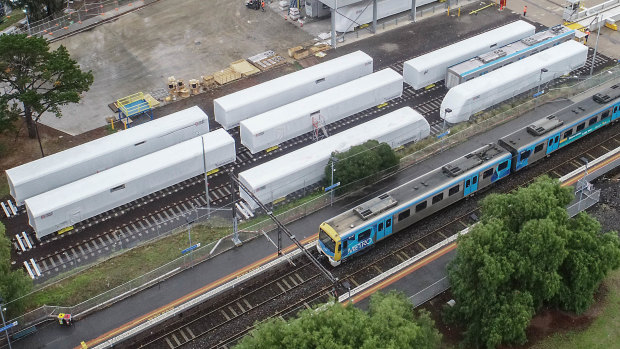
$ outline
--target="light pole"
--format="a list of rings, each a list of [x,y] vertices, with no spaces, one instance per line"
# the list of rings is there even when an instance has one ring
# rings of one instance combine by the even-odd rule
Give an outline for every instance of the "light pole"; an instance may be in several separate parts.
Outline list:
[[[539,78],[539,82],[537,92],[537,98],[540,92],[540,88],[542,80],[542,74],[548,72],[548,69],[546,68],[542,68],[540,71]]]
[[[602,15],[599,14],[597,24],[598,28],[597,32],[597,36],[595,44],[594,53],[593,53],[591,65],[590,70],[590,77],[592,76],[593,72],[594,64],[597,52],[597,48],[600,34],[600,29],[601,25]]]
[[[201,136],[202,145],[203,163],[204,176],[205,186],[205,195],[207,210],[207,217],[210,218],[210,201],[208,183],[208,177],[206,167],[206,157],[204,145],[204,136]]]
[[[444,149],[446,133],[445,129],[446,127],[446,121],[448,114],[452,112],[453,111],[449,108],[447,108],[446,107],[443,121],[442,134],[442,152]]]
[[[2,320],[2,326],[5,327],[6,327],[5,319],[4,316],[3,312],[4,310],[2,302],[3,302],[3,299],[0,295],[0,313]],[[8,329],[5,329],[4,331],[6,335],[8,345],[9,349],[13,349],[12,348],[9,335],[8,334]]]
[[[331,187],[330,199],[331,197],[330,206],[334,205],[333,204],[334,194],[334,187],[333,189],[334,181],[334,171],[335,171],[334,167],[334,163],[338,161],[338,159],[332,156],[331,159]]]

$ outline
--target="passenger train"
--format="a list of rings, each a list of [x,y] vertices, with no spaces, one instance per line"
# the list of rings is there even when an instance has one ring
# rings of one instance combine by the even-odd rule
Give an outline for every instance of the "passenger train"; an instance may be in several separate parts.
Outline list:
[[[317,249],[328,258],[331,266],[337,266],[344,260],[348,259],[393,234],[450,205],[539,160],[565,146],[598,129],[620,120],[620,84],[617,84],[582,101],[573,104],[528,126],[449,163],[322,223],[319,228]]]

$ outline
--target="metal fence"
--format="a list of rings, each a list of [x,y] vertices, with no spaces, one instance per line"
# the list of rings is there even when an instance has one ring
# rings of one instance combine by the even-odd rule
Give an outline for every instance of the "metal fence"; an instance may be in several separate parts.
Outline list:
[[[86,0],[77,2],[77,6],[71,3],[64,11],[62,15],[55,15],[54,17],[32,22],[28,21],[25,26],[18,28],[18,32],[32,35],[36,35],[51,39],[85,27],[94,25],[117,15],[131,11],[136,8],[144,6],[160,0]]]
[[[350,189],[364,189],[367,184],[378,181],[410,166],[445,148],[451,147],[457,144],[526,112],[532,109],[539,103],[543,103],[557,98],[574,96],[593,87],[620,78],[620,67],[616,66],[590,78],[570,85],[551,89],[548,93],[538,97],[536,101],[528,100],[505,110],[498,108],[479,115],[475,120],[453,128],[452,134],[440,143],[437,139],[430,139],[423,148],[403,157],[399,166],[382,172],[342,187],[336,193],[336,201],[356,193]],[[211,242],[156,269],[88,300],[73,306],[44,306],[16,318],[20,325],[16,331],[53,317],[62,312],[74,314],[78,318],[96,310],[107,306],[172,275],[234,247],[231,234],[216,241]],[[196,208],[179,217],[173,217],[168,223],[162,222],[146,229],[154,229],[155,239],[159,239],[169,235],[186,231],[189,221],[194,228],[201,225],[233,229],[230,220],[230,209],[224,208],[209,212],[201,208]],[[330,193],[324,193],[313,199],[288,209],[284,206],[280,208],[281,212],[276,215],[281,222],[287,224],[329,205],[331,201]],[[239,238],[243,241],[248,241],[276,228],[275,224],[266,216],[260,216],[240,225]],[[143,241],[136,240],[123,243],[119,242],[117,246],[117,252],[107,257],[107,259],[140,245]],[[85,269],[79,269],[64,276],[65,278]],[[98,261],[87,267],[91,267],[102,261]],[[50,282],[45,287],[55,284]]]

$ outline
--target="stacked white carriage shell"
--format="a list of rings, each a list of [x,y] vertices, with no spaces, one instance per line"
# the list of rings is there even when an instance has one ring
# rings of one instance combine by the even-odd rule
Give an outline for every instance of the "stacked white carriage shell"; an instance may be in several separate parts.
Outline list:
[[[357,51],[308,68],[297,71],[239,91],[214,100],[214,108],[215,120],[228,130],[238,125],[241,121],[278,107],[317,93],[369,74],[373,72],[373,58],[361,51]]]
[[[325,168],[333,152],[344,152],[355,146],[370,140],[375,140],[386,143],[393,148],[425,138],[430,134],[430,127],[424,117],[409,107],[405,107],[329,137],[240,173],[238,178],[262,203],[268,203],[314,184],[322,180],[325,174]],[[259,206],[241,189],[240,196],[254,209]]]
[[[16,201],[18,205],[22,205],[26,199],[74,181],[97,173],[126,162],[200,135],[209,132],[209,125],[208,116],[199,107],[192,107],[135,127],[112,134],[13,168],[6,171],[11,194]]]
[[[440,116],[450,123],[456,123],[466,121],[474,114],[522,93],[548,82],[584,65],[587,59],[588,47],[575,41],[568,41],[518,61],[479,77],[456,86],[449,90],[441,103]],[[446,113],[446,109],[450,108],[451,112]]]
[[[401,96],[403,88],[403,77],[392,69],[388,68],[335,87],[266,112],[241,122],[240,127],[241,141],[253,154],[313,130],[319,124],[327,125],[364,110]]]
[[[415,89],[420,89],[429,85],[445,79],[449,67],[510,43],[520,40],[535,33],[535,27],[528,23],[520,20],[483,33],[436,50],[407,61],[403,64],[403,71],[404,81]]]
[[[78,180],[28,199],[25,202],[30,224],[35,230],[39,238],[132,201],[180,182],[234,161],[236,157],[234,140],[223,128],[208,133],[160,150],[93,175]]]

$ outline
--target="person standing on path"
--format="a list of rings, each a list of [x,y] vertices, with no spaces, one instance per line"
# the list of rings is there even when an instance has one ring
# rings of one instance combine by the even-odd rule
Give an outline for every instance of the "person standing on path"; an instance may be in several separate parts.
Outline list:
[[[262,12],[265,12],[265,1],[263,0],[261,0],[261,4]]]
[[[523,15],[525,18],[527,11],[527,6],[524,6],[523,11]]]
[[[586,29],[585,34],[585,42],[587,45],[587,43],[590,33],[589,29]]]

